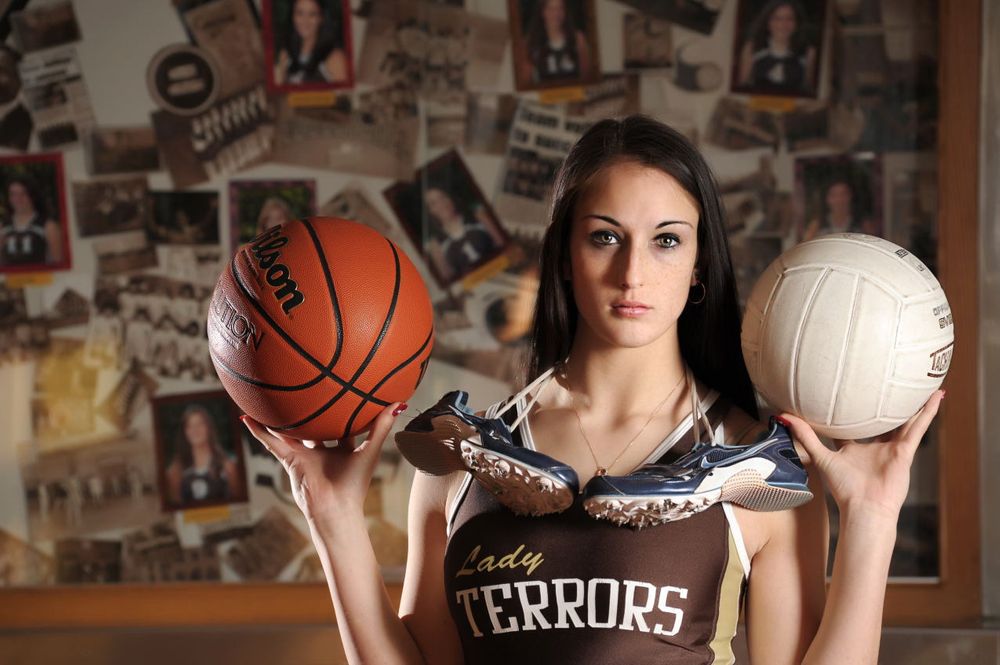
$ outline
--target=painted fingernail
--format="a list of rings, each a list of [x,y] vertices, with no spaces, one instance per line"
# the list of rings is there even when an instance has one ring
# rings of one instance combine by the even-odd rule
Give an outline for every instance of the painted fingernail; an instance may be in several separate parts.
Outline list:
[[[942,390],[941,393],[941,399],[943,400],[946,396],[947,391],[946,390]]]
[[[408,408],[408,403],[402,403],[394,409],[392,413],[393,416],[398,416]]]
[[[775,420],[779,423],[786,427],[792,427],[792,423],[785,418],[781,416],[775,416]]]

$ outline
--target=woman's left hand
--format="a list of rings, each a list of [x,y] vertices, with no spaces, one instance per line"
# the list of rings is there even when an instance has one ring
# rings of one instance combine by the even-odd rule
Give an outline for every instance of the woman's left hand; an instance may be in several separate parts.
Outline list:
[[[937,390],[919,411],[902,425],[893,430],[864,443],[848,440],[834,440],[837,450],[830,450],[821,442],[811,427],[803,419],[784,412],[780,417],[788,425],[794,438],[804,449],[803,461],[811,464],[819,473],[841,510],[862,507],[869,510],[878,510],[895,520],[907,494],[910,477],[910,469],[916,451],[944,397],[944,391]]]

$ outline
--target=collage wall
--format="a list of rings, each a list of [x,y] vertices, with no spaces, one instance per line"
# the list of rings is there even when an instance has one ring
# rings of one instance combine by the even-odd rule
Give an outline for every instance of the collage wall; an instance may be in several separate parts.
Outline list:
[[[936,250],[937,6],[935,0],[674,0],[438,0],[156,0],[16,0],[0,19],[0,585],[322,580],[322,571],[280,465],[244,431],[209,358],[205,321],[215,281],[237,247],[278,223],[311,215],[353,218],[385,234],[414,260],[434,303],[435,341],[431,361],[407,414],[417,413],[450,389],[465,389],[477,410],[519,389],[553,177],[573,142],[597,120],[642,111],[688,136],[705,155],[720,184],[741,298],[744,303],[756,278],[785,248],[824,233],[850,231],[881,235],[911,250],[934,270]],[[407,495],[414,472],[389,442],[382,453],[365,509],[377,555],[389,580],[400,579],[405,560]],[[937,575],[936,528],[936,471],[925,463],[915,471],[892,572],[901,576]],[[194,437],[209,443],[210,457],[193,462]]]

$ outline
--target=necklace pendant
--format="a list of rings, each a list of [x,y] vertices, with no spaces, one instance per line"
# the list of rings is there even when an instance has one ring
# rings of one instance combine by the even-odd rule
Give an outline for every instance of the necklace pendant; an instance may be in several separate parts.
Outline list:
[[[595,474],[597,476],[606,476],[607,474],[607,469],[606,469],[602,467],[598,467]]]

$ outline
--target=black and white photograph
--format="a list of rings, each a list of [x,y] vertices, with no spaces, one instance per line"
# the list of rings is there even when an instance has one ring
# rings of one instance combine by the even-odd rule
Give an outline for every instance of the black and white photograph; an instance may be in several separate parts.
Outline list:
[[[543,105],[522,100],[518,108],[511,131],[494,199],[495,206],[505,223],[515,226],[534,229],[540,237],[548,221],[548,206],[554,177],[572,145],[589,125],[589,121],[568,118],[564,110],[557,106]]]
[[[623,16],[624,45],[624,65],[626,69],[659,69],[672,67],[674,58],[670,22],[643,14],[628,12]]]
[[[774,112],[754,108],[743,100],[735,97],[724,97],[719,99],[710,119],[706,132],[707,141],[729,150],[742,150],[765,147],[777,149],[781,136],[778,116]]]
[[[150,205],[151,209],[147,229],[151,242],[181,245],[204,244],[218,244],[220,240],[219,225],[220,221],[219,204],[219,196],[217,192],[181,191],[151,191],[150,196]]]
[[[279,508],[272,507],[254,524],[250,533],[237,541],[225,551],[224,561],[243,581],[272,581],[278,579],[280,574],[309,543],[308,539]]]
[[[139,231],[135,231],[98,237],[93,241],[93,248],[97,264],[97,271],[99,275],[108,275],[132,272],[149,268],[155,268],[158,264],[158,257],[156,247],[151,244],[146,229]]]
[[[713,32],[721,10],[726,1],[731,2],[735,0],[673,0],[666,2],[659,0],[618,0],[623,4],[651,17],[670,22],[705,35],[709,35]]]
[[[94,408],[94,401],[97,385],[97,371],[84,363],[84,341],[73,338],[53,338],[45,354],[39,357],[36,363],[34,391],[31,399],[31,408],[34,439],[46,444],[73,442],[93,434],[97,431]]]
[[[32,541],[44,541],[107,531],[111,529],[136,527],[151,522],[159,515],[160,505],[157,489],[152,442],[145,434],[111,434],[90,439],[84,444],[68,447],[48,446],[33,442],[21,446],[21,472],[24,482],[29,533]]]
[[[95,125],[94,114],[79,58],[74,46],[63,46],[25,54],[20,64],[20,75],[23,85],[23,95],[35,123],[34,130],[41,148],[46,149],[77,144],[81,137]]]
[[[0,529],[0,587],[44,586],[54,583],[54,563],[52,557],[46,554],[37,548],[3,529]]]
[[[15,43],[25,53],[76,42],[82,38],[72,3],[68,0],[34,6],[10,15],[11,29]]]
[[[853,232],[882,236],[882,181],[881,162],[880,157],[842,156],[799,158],[795,160],[795,173],[796,193],[802,213],[800,218],[798,240],[804,241],[832,233]]]
[[[148,223],[149,209],[147,177],[143,176],[111,176],[100,179],[73,183],[73,199],[78,232],[83,237],[145,229]]]
[[[508,24],[501,20],[440,3],[413,2],[409,3],[374,3],[367,21],[364,42],[358,62],[358,81],[378,88],[397,85],[418,90],[425,99],[453,93],[463,93],[471,87],[468,82],[497,81],[509,38]]]
[[[598,82],[601,76],[594,0],[507,0],[512,42],[515,88],[520,91],[577,86]]]
[[[151,127],[93,127],[85,134],[82,141],[87,172],[93,176],[125,173],[151,172],[160,170],[160,156],[155,134]]]
[[[111,584],[121,582],[121,558],[122,542],[115,540],[76,538],[57,540],[55,547],[56,583],[61,584]]]
[[[797,0],[739,0],[739,11],[735,36],[731,91],[740,93],[757,95],[799,97],[817,97],[826,1],[801,2]]]
[[[152,402],[157,464],[157,473],[162,509],[169,512],[210,506],[247,502],[246,474],[236,409],[226,392],[220,390],[155,398]]]
[[[122,581],[140,583],[221,581],[221,562],[215,547],[207,546],[185,547],[171,523],[163,521],[124,534],[122,541]]]
[[[220,98],[228,98],[242,91],[251,89],[264,82],[264,49],[258,17],[252,0],[174,0],[173,3],[190,38],[216,65],[219,76],[218,94]]]
[[[465,152],[471,154],[477,153],[499,155],[504,154],[519,100],[515,95],[502,93],[470,92],[467,96],[467,102],[464,147]]]
[[[274,151],[271,160],[280,163],[368,176],[396,179],[409,179],[416,168],[420,130],[420,120],[415,116],[375,122],[379,116],[357,110],[332,108],[294,108],[286,102],[279,105],[277,121],[274,134]]]
[[[884,174],[883,199],[885,203],[885,238],[907,249],[927,266],[933,274],[937,274],[938,220],[938,180],[936,156],[930,152],[885,153],[882,158]]]
[[[275,112],[264,85],[260,84],[226,97],[212,101],[192,115],[162,110],[155,112],[150,116],[161,153],[163,166],[169,172],[175,188],[186,188],[248,168],[268,159],[271,155],[273,147]]]
[[[232,247],[235,248],[271,228],[290,221],[314,215],[316,209],[315,180],[231,180],[229,184],[229,209]]]
[[[0,255],[0,272],[36,272],[71,269],[71,253],[68,230],[68,218],[65,201],[63,162],[61,153],[0,157]]]
[[[263,0],[263,32],[269,88],[274,91],[287,92],[337,89],[354,87],[354,69],[350,5],[349,0]]]
[[[488,201],[479,188],[458,152],[452,150],[422,167],[409,182],[399,182],[386,189],[384,194],[415,246],[420,247],[424,258],[439,285],[444,288],[466,277],[478,269],[502,256],[508,241],[508,237]]]

